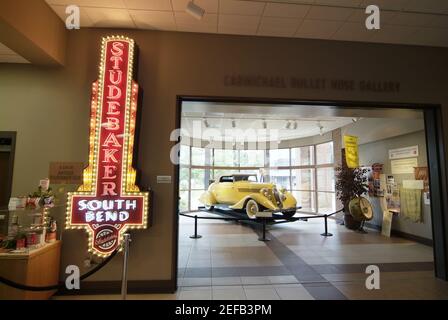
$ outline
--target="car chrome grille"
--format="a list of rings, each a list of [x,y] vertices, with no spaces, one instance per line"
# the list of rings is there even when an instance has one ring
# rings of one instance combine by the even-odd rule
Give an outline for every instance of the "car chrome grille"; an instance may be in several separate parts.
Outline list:
[[[274,187],[273,192],[275,201],[279,208],[282,208],[283,206],[283,204],[281,200],[280,195],[277,189],[275,188]]]

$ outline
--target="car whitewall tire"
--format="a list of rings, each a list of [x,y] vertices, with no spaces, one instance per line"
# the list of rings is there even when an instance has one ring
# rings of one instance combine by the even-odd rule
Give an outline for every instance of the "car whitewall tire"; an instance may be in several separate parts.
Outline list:
[[[259,207],[258,204],[255,200],[251,199],[247,201],[246,206],[246,213],[249,218],[254,219],[256,218],[256,213],[260,212],[259,211]]]
[[[204,205],[205,209],[205,210],[210,211],[214,209],[214,206],[212,205]]]

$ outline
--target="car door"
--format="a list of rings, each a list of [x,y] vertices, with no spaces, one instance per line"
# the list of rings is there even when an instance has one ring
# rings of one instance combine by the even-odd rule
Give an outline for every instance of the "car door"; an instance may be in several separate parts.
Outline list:
[[[215,190],[215,197],[218,203],[228,204],[232,204],[233,202],[235,190],[234,187],[233,177],[222,177],[220,182]]]

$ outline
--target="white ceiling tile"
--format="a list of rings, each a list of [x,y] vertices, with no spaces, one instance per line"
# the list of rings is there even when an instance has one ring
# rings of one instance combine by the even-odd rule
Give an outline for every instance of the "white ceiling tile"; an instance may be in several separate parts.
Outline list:
[[[257,16],[261,15],[265,6],[265,3],[259,2],[244,1],[234,0],[221,0],[219,3],[219,14],[248,15],[253,15]]]
[[[369,16],[365,13],[365,9],[355,9],[348,19],[347,20],[347,21],[352,22],[358,22],[365,24],[366,18]],[[389,11],[384,10],[380,11],[380,25],[383,24],[389,24],[389,23],[394,21],[394,19],[397,14],[397,12],[393,11]]]
[[[365,26],[355,22],[345,22],[336,32],[331,39],[337,40],[348,41],[364,41],[368,42],[375,34],[373,30],[368,30]]]
[[[91,7],[112,8],[126,8],[124,3],[123,0],[46,0],[47,3],[51,5],[77,5],[81,7]]]
[[[173,12],[167,11],[154,11],[132,10],[128,10],[131,16],[138,28],[143,29],[169,30],[176,30],[176,25]]]
[[[204,9],[206,13],[217,13],[218,11],[218,0],[195,0],[194,3]],[[172,0],[173,9],[176,11],[185,11],[187,5],[190,0]]]
[[[133,22],[128,10],[124,9],[97,8],[90,8],[85,8],[87,14],[91,20],[94,27],[115,28],[135,28],[135,24]]]
[[[0,54],[0,63],[29,63],[27,60],[17,54]]]
[[[244,34],[256,34],[257,29],[260,21],[260,17],[256,16],[251,16],[229,15],[220,15],[219,20],[218,31],[221,33]]]
[[[203,18],[200,21],[189,14],[185,12],[174,12],[175,19],[177,24],[199,25],[217,25],[217,14],[205,14]]]
[[[300,19],[304,18],[311,6],[307,5],[284,4],[276,3],[267,3],[264,11],[263,15],[267,17],[277,17],[296,18],[300,18]]]
[[[123,0],[125,6],[129,9],[152,10],[163,11],[170,11],[173,9],[172,8],[170,0]]]
[[[257,34],[261,35],[274,36],[293,36],[297,30],[301,22],[300,20],[296,19],[285,18],[271,17],[263,17],[260,23]]]
[[[377,42],[386,43],[407,44],[411,44],[415,43],[413,37],[418,29],[419,28],[407,26],[389,25],[383,25],[380,30],[373,30],[374,34],[370,41]]]
[[[81,27],[92,27],[93,25],[92,21],[88,15],[85,9],[86,8],[80,7],[80,21]],[[65,23],[66,20],[68,15],[65,13],[66,7],[67,6],[59,5],[52,5],[51,7],[60,18]]]
[[[409,11],[421,12],[432,13],[448,13],[448,1],[444,0],[408,0],[404,6],[404,10]]]
[[[315,4],[325,5],[334,6],[353,7],[357,7],[360,5],[361,1],[362,0],[315,0]]]
[[[360,7],[364,8],[364,9],[369,5],[373,5],[371,4],[377,5],[380,9],[380,11],[385,10],[401,10],[405,7],[403,6],[410,0],[373,0],[375,1],[369,0],[362,0]],[[419,1],[423,1],[425,0],[421,0]]]
[[[260,21],[260,17],[254,16],[229,15],[220,15],[219,18],[219,26],[227,26],[244,27],[257,28]]]
[[[353,13],[355,9],[324,6],[312,6],[307,14],[306,19],[329,20],[340,21],[344,21],[348,19]]]
[[[304,20],[297,32],[295,36],[298,37],[313,38],[328,39],[332,37],[338,29],[342,26],[343,22],[341,21],[319,20]]]
[[[217,28],[216,26],[204,25],[178,25],[177,27],[178,31],[184,32],[188,32],[207,33],[215,33],[217,32]]]

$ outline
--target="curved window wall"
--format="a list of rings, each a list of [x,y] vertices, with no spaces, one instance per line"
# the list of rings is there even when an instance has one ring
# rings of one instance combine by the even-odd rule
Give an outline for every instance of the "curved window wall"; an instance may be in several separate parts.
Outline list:
[[[180,154],[180,175],[179,194],[180,198],[179,207],[180,211],[196,210],[201,205],[198,199],[207,188],[211,180],[217,179],[220,175],[235,173],[250,173],[257,174],[259,180],[263,174],[263,180],[272,182],[291,191],[298,201],[298,205],[302,206],[301,212],[314,213],[330,213],[336,211],[333,142],[319,144],[301,147],[267,150],[238,150],[203,148],[181,145]]]

